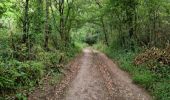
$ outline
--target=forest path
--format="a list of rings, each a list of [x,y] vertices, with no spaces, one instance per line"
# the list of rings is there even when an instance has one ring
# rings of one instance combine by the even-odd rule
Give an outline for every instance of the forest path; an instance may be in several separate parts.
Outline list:
[[[83,50],[83,54],[75,59],[70,65],[74,68],[70,69],[72,73],[67,75],[66,76],[66,77],[61,84],[54,89],[53,92],[49,92],[46,96],[42,96],[41,98],[35,98],[35,100],[151,100],[153,99],[141,88],[134,84],[133,84],[131,79],[127,73],[119,69],[115,63],[104,54],[100,52],[93,50],[89,48],[87,48]],[[33,98],[30,98],[30,100],[34,100]]]

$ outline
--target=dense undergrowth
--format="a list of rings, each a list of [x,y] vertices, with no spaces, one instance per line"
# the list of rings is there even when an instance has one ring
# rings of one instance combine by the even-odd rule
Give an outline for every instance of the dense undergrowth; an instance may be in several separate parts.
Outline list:
[[[40,86],[43,82],[43,78],[47,75],[49,75],[53,77],[51,81],[53,82],[58,81],[58,78],[55,78],[61,76],[64,65],[72,58],[78,53],[81,51],[81,46],[76,43],[72,44],[63,50],[53,48],[47,51],[40,45],[35,45],[32,49],[31,59],[27,59],[28,52],[27,51],[25,45],[16,41],[15,44],[19,47],[14,50],[10,44],[9,38],[10,37],[2,35],[4,36],[0,38],[1,40],[0,42],[3,42],[3,45],[0,45],[0,100],[7,100],[16,99],[23,100],[27,99],[28,94],[33,91],[35,87]]]
[[[97,48],[101,50],[106,53],[109,57],[114,59],[115,60],[119,62],[120,68],[130,73],[131,77],[132,75],[133,82],[140,85],[146,89],[152,95],[154,99],[159,100],[169,100],[170,98],[170,68],[169,57],[170,53],[168,48],[164,49],[153,48],[149,49],[141,49],[134,51],[119,49],[108,48],[108,47],[96,45],[95,48]]]

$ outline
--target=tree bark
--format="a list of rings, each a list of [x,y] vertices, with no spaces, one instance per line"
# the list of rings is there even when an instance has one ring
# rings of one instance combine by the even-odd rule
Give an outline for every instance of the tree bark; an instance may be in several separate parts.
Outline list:
[[[46,17],[45,26],[45,30],[44,43],[44,48],[47,50],[49,50],[48,44],[49,40],[49,30],[50,32],[49,27],[49,0],[46,0]]]
[[[25,12],[23,24],[23,38],[22,39],[23,43],[26,43],[28,39],[29,25],[28,10],[29,12],[29,0],[26,0],[25,5],[25,7],[24,12]]]
[[[103,16],[102,15],[100,21],[101,19],[101,21],[104,34],[105,42],[106,45],[109,46],[107,34],[107,32],[104,22]],[[96,4],[100,7],[98,8],[102,8],[102,6],[98,0],[95,0]]]
[[[101,21],[104,34],[105,39],[105,43],[108,47],[109,46],[107,34],[107,32],[104,22],[103,17],[101,17]]]
[[[60,30],[59,28],[60,32],[60,35],[63,42],[65,42],[65,38],[64,25],[64,0],[59,0],[59,6],[60,20]]]

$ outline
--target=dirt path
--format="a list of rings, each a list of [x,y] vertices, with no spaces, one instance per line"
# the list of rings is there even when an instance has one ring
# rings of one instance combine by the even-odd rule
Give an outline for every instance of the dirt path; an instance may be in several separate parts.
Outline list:
[[[66,95],[64,99],[62,100],[109,100],[109,95],[106,87],[105,86],[104,81],[102,77],[97,69],[97,67],[94,62],[95,62],[95,60],[92,53],[90,49],[85,49],[84,51],[84,55],[80,61],[80,63],[82,63],[78,74],[74,81],[72,82],[66,93]]]
[[[74,70],[65,77],[65,78],[61,83],[61,84],[55,87],[52,91],[38,99],[34,99],[35,100],[152,100],[152,99],[144,90],[137,86],[132,83],[132,81],[127,73],[121,70],[108,58],[102,53],[95,51],[91,49],[87,48],[88,49],[84,49],[83,54],[82,56],[76,58],[76,60],[70,65],[72,65],[71,70]],[[37,95],[33,95],[32,97],[36,96]],[[33,100],[31,97],[30,100]]]

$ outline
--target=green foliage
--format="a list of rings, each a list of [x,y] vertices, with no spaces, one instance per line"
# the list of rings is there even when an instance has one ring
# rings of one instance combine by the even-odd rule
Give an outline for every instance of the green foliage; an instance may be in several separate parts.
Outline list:
[[[17,94],[16,95],[16,99],[19,100],[27,100],[27,99],[26,95],[22,94],[23,93],[19,93]]]
[[[148,47],[165,47],[170,38],[169,30],[170,24],[169,16],[170,12],[170,4],[169,0],[95,0],[90,0],[86,1],[78,0],[67,0],[62,3],[55,0],[50,0],[49,5],[43,0],[31,0],[27,3],[21,0],[1,0],[0,5],[0,88],[0,92],[4,91],[15,90],[18,88],[31,87],[36,85],[43,76],[51,70],[56,73],[59,72],[62,67],[68,60],[76,55],[84,47],[88,45],[84,42],[91,44],[97,43],[94,47],[106,52],[109,56],[117,59],[121,64],[121,68],[131,73],[135,82],[142,85],[153,92],[156,95],[168,85],[162,83],[169,79],[170,69],[169,49],[151,49],[135,57],[140,52],[136,52],[143,46]],[[24,94],[17,93],[18,99],[23,99],[25,98]],[[157,98],[165,99],[164,98],[169,96],[166,90],[165,96],[161,95]],[[106,42],[106,39],[110,47],[108,47],[102,44]],[[136,65],[132,64],[136,62]],[[160,85],[156,83],[160,82]]]
[[[7,99],[13,97],[18,100],[25,100],[27,95],[31,90],[42,82],[43,77],[50,73],[50,75],[56,77],[57,81],[60,77],[59,72],[64,69],[64,64],[77,54],[81,50],[80,43],[75,43],[76,39],[70,35],[75,32],[77,26],[77,17],[79,17],[77,11],[77,6],[78,1],[66,1],[63,5],[63,14],[61,17],[61,12],[59,12],[58,6],[58,2],[55,0],[48,1],[51,3],[47,8],[45,0],[30,0],[28,2],[21,0],[0,0],[0,99]],[[44,46],[46,37],[48,39],[47,43],[48,47],[47,48]],[[62,21],[62,26],[59,22]],[[63,31],[63,33],[60,32]]]
[[[5,13],[6,9],[5,11],[4,6],[1,2],[0,5],[0,18],[1,18],[3,13]]]
[[[133,75],[133,80],[134,82],[143,86],[148,89],[149,89],[152,84],[153,84],[154,80],[154,78],[155,78],[153,74],[145,69],[142,71],[136,71]]]
[[[137,55],[138,55],[139,51],[138,52],[134,52],[120,49],[106,48],[105,47],[104,51],[109,57],[113,58],[118,61],[119,65],[120,63],[120,68],[128,72],[132,75],[133,82],[137,84],[139,84],[148,90],[154,96],[156,100],[168,100],[170,97],[170,86],[169,82],[170,78],[169,69],[170,68],[169,65],[163,65],[159,63],[155,63],[154,65],[156,69],[151,69],[146,65],[148,64],[143,64],[135,65],[133,61]]]
[[[75,57],[78,52],[79,54],[84,46],[76,43],[73,43],[69,45],[68,48],[67,47],[64,53],[64,55],[65,53],[68,58],[66,61],[68,61],[68,59]]]
[[[109,50],[106,45],[103,45],[103,43],[99,42],[97,44],[93,45],[94,48],[103,52],[109,52]]]
[[[42,51],[44,52],[39,52],[37,56],[37,59],[44,63],[48,69],[49,68],[56,67],[59,62],[59,60],[62,55],[63,54],[58,51],[48,52]]]
[[[166,82],[158,82],[154,84],[153,85],[153,90],[152,91],[154,95],[155,95],[157,100],[169,100],[170,98],[170,85],[168,81],[164,81]]]
[[[2,62],[1,61],[0,72],[1,72],[0,75],[0,81],[1,79],[0,84],[1,92],[3,91],[16,89],[22,86],[28,86],[26,87],[32,86],[42,78],[44,74],[44,67],[42,63],[38,62],[28,61],[30,62],[20,62],[15,60],[11,60],[11,61],[6,63]]]
[[[94,36],[89,36],[85,38],[85,42],[90,45],[92,45],[96,43],[97,41],[98,36],[96,35],[92,35]]]

